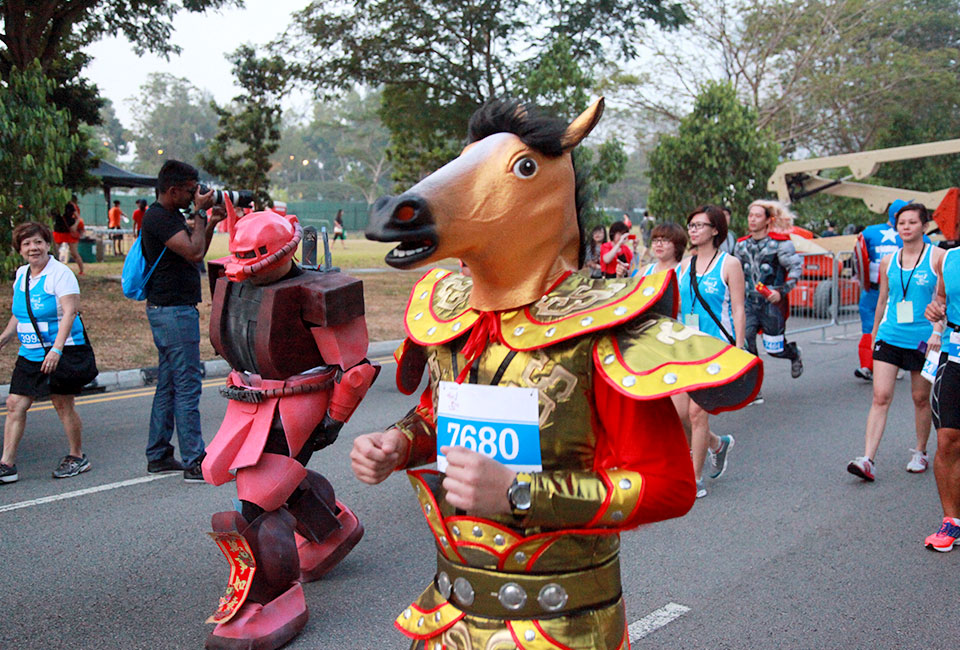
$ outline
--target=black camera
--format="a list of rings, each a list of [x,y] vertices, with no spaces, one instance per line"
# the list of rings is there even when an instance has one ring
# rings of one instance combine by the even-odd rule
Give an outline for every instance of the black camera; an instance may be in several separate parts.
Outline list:
[[[244,208],[253,206],[255,198],[254,192],[250,190],[214,190],[213,197],[213,201],[214,205],[223,205],[225,196],[230,199],[234,206]],[[211,189],[201,184],[198,189],[199,193],[206,194]]]

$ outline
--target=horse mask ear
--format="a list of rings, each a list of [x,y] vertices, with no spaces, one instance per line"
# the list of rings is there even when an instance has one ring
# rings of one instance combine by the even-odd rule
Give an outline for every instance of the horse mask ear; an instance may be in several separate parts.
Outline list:
[[[604,109],[604,98],[600,97],[580,115],[571,122],[562,137],[562,148],[564,152],[568,152],[577,146],[593,129],[599,121]]]

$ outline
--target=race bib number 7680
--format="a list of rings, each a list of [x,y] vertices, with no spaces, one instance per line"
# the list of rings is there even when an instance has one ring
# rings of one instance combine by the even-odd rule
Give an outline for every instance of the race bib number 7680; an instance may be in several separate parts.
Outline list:
[[[540,471],[542,467],[540,448],[538,390],[533,388],[505,387],[440,382],[437,419],[437,462],[439,471],[446,471],[447,459],[439,450],[445,446],[458,446],[483,454],[517,471]]]

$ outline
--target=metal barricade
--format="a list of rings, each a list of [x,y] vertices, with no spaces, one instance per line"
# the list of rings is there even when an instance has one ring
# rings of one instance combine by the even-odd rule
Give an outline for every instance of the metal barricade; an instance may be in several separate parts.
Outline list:
[[[860,321],[859,310],[859,301],[861,289],[861,284],[854,271],[854,255],[852,251],[838,253],[838,259],[840,263],[840,288],[846,293],[838,303],[835,315],[835,324],[843,326],[844,330],[841,336],[846,335],[848,326],[855,325],[859,326]]]
[[[836,256],[832,253],[800,253],[803,261],[801,278],[789,295],[790,307],[790,316],[787,322],[786,335],[791,335],[820,329],[824,330],[835,323],[839,266]]]

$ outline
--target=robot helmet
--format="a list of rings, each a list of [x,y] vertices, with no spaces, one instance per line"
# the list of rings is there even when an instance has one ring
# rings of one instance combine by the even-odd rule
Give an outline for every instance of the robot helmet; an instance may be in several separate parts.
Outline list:
[[[242,281],[265,270],[280,265],[294,254],[302,237],[302,229],[296,216],[282,216],[271,210],[257,212],[238,218],[232,204],[225,196],[225,206],[227,210],[227,222],[230,240],[229,245],[232,259],[226,264],[225,274],[232,281]]]

